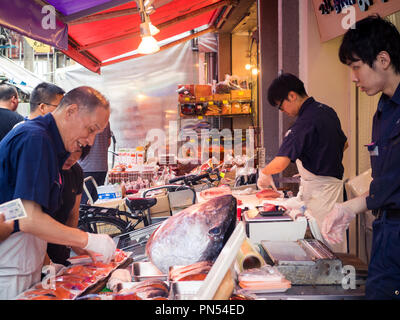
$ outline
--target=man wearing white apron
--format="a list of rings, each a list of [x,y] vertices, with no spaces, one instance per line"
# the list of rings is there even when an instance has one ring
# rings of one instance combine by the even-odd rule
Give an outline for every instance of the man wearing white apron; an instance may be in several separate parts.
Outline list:
[[[41,270],[44,260],[48,242],[84,249],[90,254],[94,252],[101,253],[106,261],[110,261],[115,251],[115,243],[108,235],[87,233],[75,228],[68,227],[56,221],[52,217],[61,205],[61,194],[63,183],[60,171],[69,154],[78,150],[84,146],[93,143],[95,135],[104,129],[109,119],[109,103],[101,94],[89,87],[78,87],[66,94],[55,111],[44,116],[26,122],[12,129],[0,143],[0,204],[20,197],[28,217],[15,221],[10,229],[6,222],[0,222],[0,299],[12,299],[38,282],[41,277]]]
[[[276,188],[271,175],[282,172],[292,162],[296,162],[301,178],[301,182],[298,196],[306,205],[320,228],[325,217],[331,210],[336,202],[343,202],[343,183],[342,179],[344,169],[342,164],[343,152],[347,144],[347,139],[342,130],[340,122],[335,111],[330,107],[316,101],[306,93],[303,82],[292,74],[281,74],[271,85],[268,90],[268,99],[271,105],[276,106],[288,115],[294,117],[298,117],[295,122],[287,132],[276,156],[266,167],[261,170],[257,185],[261,190],[270,186]],[[331,249],[335,252],[347,252],[346,240],[341,243],[332,245]]]

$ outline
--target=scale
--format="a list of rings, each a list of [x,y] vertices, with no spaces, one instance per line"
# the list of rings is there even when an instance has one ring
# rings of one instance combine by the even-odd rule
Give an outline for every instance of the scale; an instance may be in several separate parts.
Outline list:
[[[295,241],[261,241],[262,252],[266,262],[277,267],[278,270],[289,280],[294,284],[320,285],[341,284],[344,277],[342,261],[323,243],[316,239],[302,239]]]

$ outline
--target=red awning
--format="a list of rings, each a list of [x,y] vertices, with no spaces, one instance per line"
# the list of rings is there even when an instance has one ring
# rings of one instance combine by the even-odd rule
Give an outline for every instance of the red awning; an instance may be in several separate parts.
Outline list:
[[[135,1],[119,0],[88,0],[84,1],[78,0],[47,0],[47,3],[55,7],[59,19],[68,25],[68,50],[62,50],[65,54],[92,71],[100,73],[100,69],[105,61],[136,50],[140,43],[140,17]],[[231,8],[232,0],[153,0],[155,11],[150,14],[150,20],[161,32],[153,37],[159,42],[180,34],[203,27],[203,28],[212,27],[206,31],[212,30],[215,21],[221,12]],[[106,65],[120,61],[120,60],[106,62]]]

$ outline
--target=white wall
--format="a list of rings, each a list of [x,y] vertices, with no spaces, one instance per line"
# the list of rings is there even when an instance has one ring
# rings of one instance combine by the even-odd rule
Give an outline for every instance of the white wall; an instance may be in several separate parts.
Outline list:
[[[351,83],[350,72],[349,68],[341,63],[338,57],[338,51],[342,37],[340,37],[321,44],[317,22],[314,11],[313,5],[311,0],[300,1],[300,78],[304,81],[307,92],[317,100],[330,106],[335,109],[341,122],[342,128],[348,139],[349,147],[344,154],[343,164],[345,169],[344,175],[344,179],[355,175],[355,171],[355,123],[354,88]]]

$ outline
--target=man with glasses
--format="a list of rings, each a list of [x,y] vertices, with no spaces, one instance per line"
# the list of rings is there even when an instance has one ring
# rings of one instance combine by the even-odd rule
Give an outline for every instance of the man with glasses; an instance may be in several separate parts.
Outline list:
[[[54,111],[62,99],[65,92],[62,88],[50,83],[43,82],[36,86],[32,92],[30,98],[30,113],[27,119],[33,119],[39,116],[43,116],[50,112]]]
[[[301,182],[298,196],[306,205],[320,227],[325,216],[332,209],[336,202],[341,202],[343,195],[343,175],[344,169],[342,164],[343,152],[347,144],[347,139],[341,128],[340,121],[334,109],[315,100],[307,95],[303,82],[292,74],[283,74],[272,82],[268,90],[268,97],[269,103],[288,115],[297,119],[287,132],[276,156],[268,165],[261,170],[257,184],[261,190],[271,186],[276,189],[272,176],[285,170],[291,162],[296,162],[301,178]],[[345,241],[332,246],[334,252],[346,252]]]
[[[52,112],[42,117],[38,117],[14,128],[0,143],[0,204],[20,198],[27,213],[27,217],[23,219],[14,221],[13,230],[10,236],[0,242],[0,299],[12,299],[36,283],[40,281],[41,269],[44,259],[48,242],[86,250],[93,258],[95,253],[103,254],[104,262],[108,263],[114,255],[116,246],[114,242],[108,235],[87,233],[76,228],[72,228],[58,222],[54,219],[57,211],[61,205],[63,180],[60,171],[71,153],[75,153],[84,147],[93,144],[96,134],[104,130],[109,121],[110,107],[108,100],[98,91],[89,87],[83,86],[74,89],[65,94],[58,107]]]

